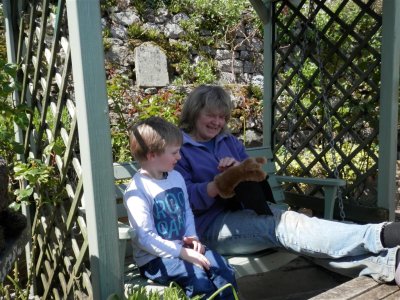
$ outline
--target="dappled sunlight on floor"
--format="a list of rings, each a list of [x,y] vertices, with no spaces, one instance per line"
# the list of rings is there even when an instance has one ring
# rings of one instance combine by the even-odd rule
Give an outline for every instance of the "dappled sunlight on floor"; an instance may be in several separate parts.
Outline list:
[[[306,260],[306,259],[299,257],[283,267],[266,273],[243,277],[238,280],[239,289],[241,300],[260,300],[264,299],[273,300],[284,299],[299,300],[308,299],[327,290],[335,287],[350,279],[329,271]]]

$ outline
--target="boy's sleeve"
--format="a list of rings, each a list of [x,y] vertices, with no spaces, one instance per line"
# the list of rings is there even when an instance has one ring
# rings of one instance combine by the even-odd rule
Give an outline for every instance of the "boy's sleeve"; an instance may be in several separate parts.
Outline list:
[[[127,209],[130,225],[136,230],[136,234],[133,240],[137,247],[153,255],[160,257],[179,257],[182,246],[181,241],[172,241],[164,239],[158,235],[154,224],[151,207],[147,201],[145,196],[139,190],[127,190],[124,196],[124,202]]]

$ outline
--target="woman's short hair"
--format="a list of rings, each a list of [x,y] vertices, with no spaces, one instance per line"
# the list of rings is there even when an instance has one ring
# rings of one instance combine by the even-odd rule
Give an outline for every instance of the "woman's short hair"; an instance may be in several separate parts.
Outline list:
[[[179,146],[182,144],[183,138],[181,130],[173,124],[159,117],[150,117],[141,121],[140,121],[129,128],[129,132],[130,150],[132,155],[136,160],[141,161],[147,160],[147,154],[150,153],[160,154],[164,153],[166,146]]]
[[[233,107],[230,95],[225,91],[222,87],[213,85],[201,85],[193,90],[188,96],[183,106],[179,122],[179,127],[184,131],[188,133],[192,132],[195,128],[195,124],[199,116],[200,112],[203,108],[210,111],[222,111],[225,115],[226,124],[229,121]],[[226,125],[224,130],[227,130]]]

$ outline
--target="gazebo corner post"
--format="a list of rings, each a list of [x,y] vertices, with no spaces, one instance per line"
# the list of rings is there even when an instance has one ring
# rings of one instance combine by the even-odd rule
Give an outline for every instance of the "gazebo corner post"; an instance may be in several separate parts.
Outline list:
[[[395,178],[396,173],[397,149],[398,106],[399,96],[398,92],[399,84],[399,73],[400,69],[399,65],[400,55],[400,33],[398,29],[400,26],[400,2],[385,0],[383,4],[381,63],[381,75],[379,129],[378,191],[378,206],[387,208],[389,212],[389,220],[394,220],[395,216],[396,183]]]
[[[91,278],[94,299],[107,299],[109,295],[114,294],[122,295],[122,281],[118,255],[119,251],[115,251],[115,245],[118,245],[118,232],[116,218],[116,209],[115,200],[112,160],[110,125],[109,119],[104,62],[104,56],[101,29],[100,4],[98,0],[66,0],[70,43],[72,59],[72,71],[74,83],[81,159],[89,249],[90,260]]]
[[[264,34],[263,53],[264,51],[263,73],[264,73],[263,96],[263,146],[272,147],[272,124],[273,120],[272,103],[272,98],[274,93],[273,89],[274,89],[272,74],[273,70],[273,58],[272,47],[273,37],[272,14],[272,0],[249,0],[263,24]]]
[[[273,112],[273,107],[272,102],[274,94],[273,72],[274,68],[273,40],[273,38],[272,10],[273,10],[271,1],[269,0],[267,10],[268,14],[268,18],[266,19],[266,23],[264,23],[264,57],[263,68],[264,76],[263,113],[263,118],[264,122],[263,127],[263,144],[266,146],[271,147],[272,151],[274,144],[272,138]]]

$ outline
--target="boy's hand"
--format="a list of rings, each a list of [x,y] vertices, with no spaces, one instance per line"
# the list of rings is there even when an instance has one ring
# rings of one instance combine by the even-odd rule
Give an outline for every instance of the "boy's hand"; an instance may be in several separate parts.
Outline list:
[[[187,246],[200,253],[203,254],[205,253],[205,248],[203,244],[194,237],[184,237],[183,240],[185,246]]]
[[[195,265],[203,269],[208,270],[210,269],[210,265],[211,265],[208,259],[202,254],[192,249],[183,247],[181,249],[180,256],[182,259]]]

